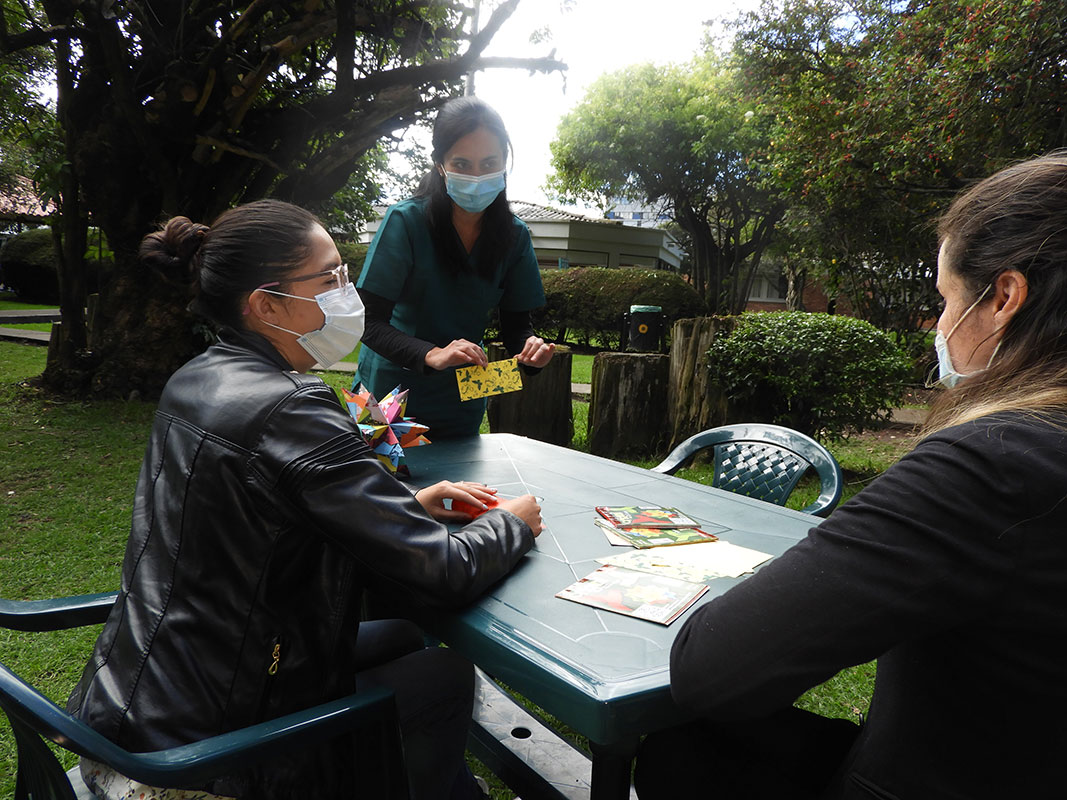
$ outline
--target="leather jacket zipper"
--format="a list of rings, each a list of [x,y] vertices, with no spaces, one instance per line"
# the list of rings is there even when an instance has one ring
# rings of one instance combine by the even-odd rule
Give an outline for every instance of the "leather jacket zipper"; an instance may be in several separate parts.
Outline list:
[[[271,641],[268,663],[263,673],[264,677],[255,718],[256,722],[263,721],[267,713],[274,686],[277,681],[280,667],[283,649],[280,637]]]

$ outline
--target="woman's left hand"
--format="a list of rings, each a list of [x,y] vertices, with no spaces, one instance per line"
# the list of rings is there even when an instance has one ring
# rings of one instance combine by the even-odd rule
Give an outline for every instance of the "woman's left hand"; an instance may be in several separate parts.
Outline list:
[[[554,355],[555,345],[551,343],[546,343],[540,337],[530,336],[526,341],[522,351],[516,355],[517,362],[531,367],[541,368],[547,365]]]
[[[418,490],[414,497],[434,519],[444,522],[468,522],[473,518],[466,512],[445,508],[444,499],[458,500],[479,508],[484,508],[487,502],[494,500],[497,490],[480,483],[467,481],[453,482],[446,480]]]

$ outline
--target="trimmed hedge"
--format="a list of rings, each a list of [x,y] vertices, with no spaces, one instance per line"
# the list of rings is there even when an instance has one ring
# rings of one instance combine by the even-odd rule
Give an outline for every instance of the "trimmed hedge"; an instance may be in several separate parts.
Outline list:
[[[715,339],[708,352],[710,375],[723,389],[731,408],[731,418],[778,423],[812,435],[839,437],[868,429],[887,417],[888,410],[901,403],[912,368],[911,361],[886,333],[867,322],[852,317],[802,312],[747,312],[733,318],[733,331]]]
[[[587,347],[595,340],[602,346],[619,349],[622,314],[629,311],[631,305],[656,305],[661,307],[669,320],[706,315],[706,305],[695,290],[678,275],[667,271],[638,268],[575,267],[563,270],[542,270],[541,275],[546,297],[546,306],[532,313],[534,327],[562,342],[569,339]]]
[[[14,290],[19,300],[30,303],[45,304],[59,304],[58,263],[53,246],[51,229],[47,226],[28,230],[7,240],[0,252],[0,265],[5,285]]]
[[[12,289],[22,302],[59,305],[58,259],[53,246],[52,233],[49,227],[33,228],[6,240],[0,250],[0,269],[4,284]],[[113,265],[113,256],[95,228],[90,228],[85,259],[87,289],[90,293],[98,291],[100,284],[109,280]]]

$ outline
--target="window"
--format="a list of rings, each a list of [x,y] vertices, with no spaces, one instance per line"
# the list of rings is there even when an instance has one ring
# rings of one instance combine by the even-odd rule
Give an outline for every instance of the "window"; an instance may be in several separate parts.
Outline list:
[[[753,282],[749,297],[749,301],[778,302],[784,302],[786,298],[787,283],[784,274],[779,273],[770,275],[764,274],[757,275]]]

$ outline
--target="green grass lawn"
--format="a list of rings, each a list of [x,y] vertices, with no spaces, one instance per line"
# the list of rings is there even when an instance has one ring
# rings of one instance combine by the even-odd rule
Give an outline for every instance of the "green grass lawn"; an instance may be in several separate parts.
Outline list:
[[[572,383],[591,384],[591,373],[594,356],[592,355],[573,354],[571,371]]]
[[[56,308],[57,306],[53,304],[38,304],[26,303],[16,300],[13,292],[0,292],[0,311],[16,310]]]
[[[30,330],[44,332],[50,332],[52,327],[52,323],[25,323],[3,324],[0,327],[24,330]]]
[[[129,522],[131,501],[154,409],[154,403],[115,401],[87,403],[55,401],[24,382],[43,371],[47,348],[0,341],[0,596],[15,599],[33,599],[110,590],[117,586]],[[93,628],[44,634],[0,631],[0,660],[61,704],[78,679],[99,629]],[[873,686],[873,665],[864,665],[847,671],[801,698],[800,705],[827,715],[851,718],[865,712]],[[846,443],[829,443],[851,480],[845,492],[849,496],[906,450],[906,441],[888,442],[856,438]],[[13,795],[15,744],[6,725],[0,722],[0,797]],[[575,402],[575,446],[584,450],[588,404]],[[800,508],[814,498],[815,485],[800,489],[789,505]],[[322,375],[336,388],[349,386],[351,373],[329,372]],[[710,483],[707,467],[682,472],[683,477]],[[497,782],[493,794],[499,800],[513,796]],[[74,763],[69,754],[57,750],[66,766]]]
[[[56,306],[48,305],[24,303],[14,299],[14,294],[9,292],[0,292],[0,311],[15,311],[33,309],[42,309],[53,308]],[[30,330],[46,332],[50,332],[52,323],[48,322],[45,323],[20,323],[0,325],[0,327],[14,328],[24,330]]]

